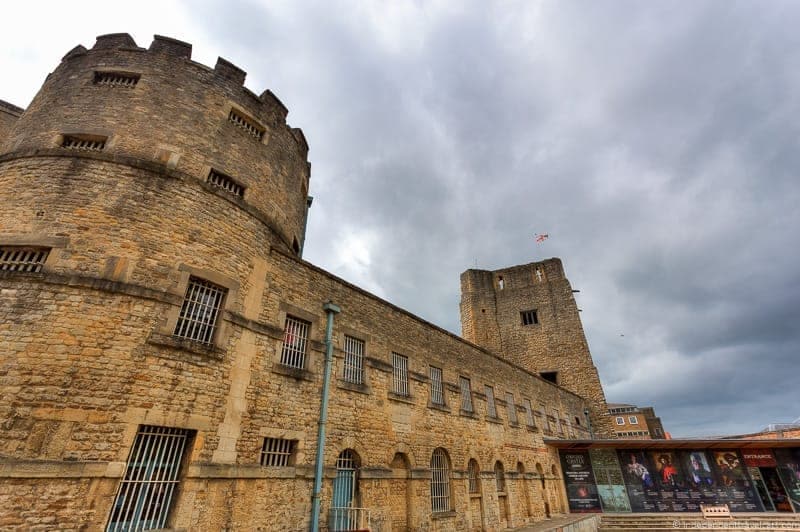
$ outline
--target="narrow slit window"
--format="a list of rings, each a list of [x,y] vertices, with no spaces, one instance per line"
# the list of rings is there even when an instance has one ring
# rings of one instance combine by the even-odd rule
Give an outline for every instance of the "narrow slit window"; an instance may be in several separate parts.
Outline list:
[[[85,151],[100,151],[104,150],[107,139],[107,137],[77,135],[64,135],[62,140],[61,147],[67,149]]]
[[[127,73],[121,72],[101,72],[97,71],[94,76],[94,84],[108,86],[117,87],[132,88],[136,86],[140,78],[140,74]]]
[[[255,120],[246,116],[235,109],[231,109],[228,117],[229,121],[255,138],[260,141],[263,139],[265,128],[257,124]]]
[[[485,386],[485,392],[487,404],[487,415],[492,418],[497,418],[497,413],[493,388],[490,386]]]
[[[208,344],[212,342],[223,300],[227,289],[200,278],[190,277],[187,289],[176,326],[173,334],[178,337]]]
[[[286,366],[298,369],[305,369],[305,364],[306,352],[310,326],[309,322],[287,315],[285,324],[284,337],[280,363]]]
[[[473,412],[473,404],[472,399],[471,384],[470,379],[462,376],[459,380],[461,396],[461,409],[466,412]]]
[[[365,349],[365,345],[364,341],[345,335],[345,339],[344,352],[345,352],[344,365],[343,380],[350,383],[359,384],[363,384],[363,361]]]
[[[29,272],[36,273],[41,272],[50,250],[49,248],[20,247],[12,246],[7,247],[0,247],[0,271]]]
[[[527,425],[531,427],[535,426],[535,422],[531,402],[529,399],[525,399],[524,402],[525,411],[526,415],[526,419]]]
[[[244,187],[236,182],[231,177],[216,170],[212,169],[207,179],[207,183],[208,183],[229,193],[239,197],[243,197],[244,191]]]
[[[264,440],[261,452],[261,458],[260,462],[263,467],[283,467],[291,465],[292,463],[297,444],[297,440],[292,440],[277,438],[266,437]]]
[[[516,424],[517,422],[516,407],[513,394],[511,392],[507,392],[506,395],[507,411],[508,415],[509,423]]]
[[[442,370],[439,368],[431,366],[430,369],[430,381],[431,403],[438,405],[444,405],[443,381]]]

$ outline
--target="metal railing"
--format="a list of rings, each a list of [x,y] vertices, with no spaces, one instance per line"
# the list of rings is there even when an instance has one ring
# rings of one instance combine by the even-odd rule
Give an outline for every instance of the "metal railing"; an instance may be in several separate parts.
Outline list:
[[[330,509],[329,528],[329,532],[369,532],[371,529],[371,515],[370,510],[366,508],[344,507],[333,507]]]

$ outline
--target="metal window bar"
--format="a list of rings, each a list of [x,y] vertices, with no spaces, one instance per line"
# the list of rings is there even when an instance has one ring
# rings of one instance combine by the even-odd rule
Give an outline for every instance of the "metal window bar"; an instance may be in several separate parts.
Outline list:
[[[468,473],[469,493],[479,493],[480,489],[479,482],[479,471],[477,462],[473,459],[469,461],[468,468]]]
[[[444,405],[443,381],[442,370],[439,368],[431,366],[429,370],[431,391],[431,403],[438,405]]]
[[[339,454],[336,464],[336,477],[334,481],[333,496],[329,526],[330,531],[345,531],[356,530],[358,514],[351,511],[357,490],[357,467],[358,463],[354,452],[350,449],[346,449]]]
[[[116,72],[95,72],[94,83],[98,85],[104,85],[118,87],[132,88],[136,86],[140,78],[141,75]]]
[[[229,112],[229,121],[255,138],[259,140],[263,140],[264,129],[255,124],[253,120],[246,117],[233,109]]]
[[[110,532],[122,531],[129,532],[163,528],[165,526],[173,496],[179,481],[180,467],[187,444],[189,431],[175,428],[151,426],[141,426],[132,447],[124,476],[119,486],[106,530]]]
[[[496,418],[497,414],[494,393],[492,386],[485,386],[485,391],[487,403],[487,415],[490,417]]]
[[[50,250],[46,248],[3,247],[0,250],[0,271],[31,272],[40,272],[48,255]]]
[[[329,532],[359,532],[371,530],[371,510],[366,508],[346,507],[331,507],[331,518],[329,521]]]
[[[305,369],[305,362],[310,323],[300,319],[290,316],[286,316],[285,327],[280,363],[289,367],[300,369]]]
[[[461,409],[466,412],[473,412],[473,407],[471,389],[471,384],[469,379],[464,377],[460,377],[459,380],[461,396]]]
[[[506,396],[507,411],[509,423],[513,423],[515,424],[518,422],[516,412],[516,406],[514,400],[513,393],[507,391]]]
[[[449,466],[447,457],[442,449],[435,449],[432,455],[431,464],[431,503],[433,512],[445,512],[450,510]]]
[[[496,488],[498,493],[505,493],[505,479],[503,465],[498,461],[495,466],[495,470]]]
[[[222,173],[212,169],[209,174],[206,182],[210,184],[234,195],[239,197],[243,197],[244,187],[237,183],[230,177]]]
[[[224,288],[199,278],[190,277],[189,283],[176,326],[173,334],[178,337],[209,344],[212,342],[213,337],[222,301],[227,290]]]
[[[290,440],[278,438],[274,438],[266,437],[262,447],[260,464],[267,467],[284,467],[290,465],[290,461],[295,449],[296,440]]]
[[[535,422],[532,408],[531,403],[529,399],[525,399],[524,404],[525,409],[526,413],[526,419],[528,426],[535,426]]]
[[[90,139],[81,137],[65,135],[62,142],[61,147],[64,148],[77,150],[98,151],[104,150],[106,138],[98,138]]]
[[[345,336],[344,349],[345,353],[343,371],[343,380],[350,383],[359,384],[363,384],[363,360],[365,349],[365,345],[364,341],[349,336]]]
[[[409,396],[408,375],[408,357],[396,353],[392,353],[393,379],[393,391],[396,395],[405,396]]]

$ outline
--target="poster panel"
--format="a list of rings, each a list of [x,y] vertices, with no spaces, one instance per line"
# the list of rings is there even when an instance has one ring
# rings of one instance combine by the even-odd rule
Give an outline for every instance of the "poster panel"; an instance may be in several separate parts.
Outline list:
[[[776,460],[778,465],[777,472],[782,482],[790,502],[795,512],[800,512],[800,448],[792,449],[775,449]]]
[[[742,461],[737,451],[733,450],[716,451],[712,453],[717,482],[716,490],[718,502],[727,504],[732,512],[745,512],[764,511],[754,486],[747,474]]]
[[[619,460],[632,512],[648,512],[661,511],[658,506],[660,496],[651,473],[652,468],[644,452],[636,450],[618,450]]]
[[[600,512],[601,508],[596,485],[591,466],[589,455],[587,451],[560,451],[562,470],[564,475],[570,512],[581,513]]]
[[[591,464],[595,479],[602,509],[606,513],[617,513],[630,512],[631,510],[620,465],[615,451],[610,449],[592,449],[589,451]]]

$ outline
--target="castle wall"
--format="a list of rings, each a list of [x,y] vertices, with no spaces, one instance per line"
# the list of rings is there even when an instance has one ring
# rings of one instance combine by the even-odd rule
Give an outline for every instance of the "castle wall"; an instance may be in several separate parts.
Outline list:
[[[0,146],[2,146],[10,131],[19,118],[23,111],[24,110],[7,102],[0,100]]]

